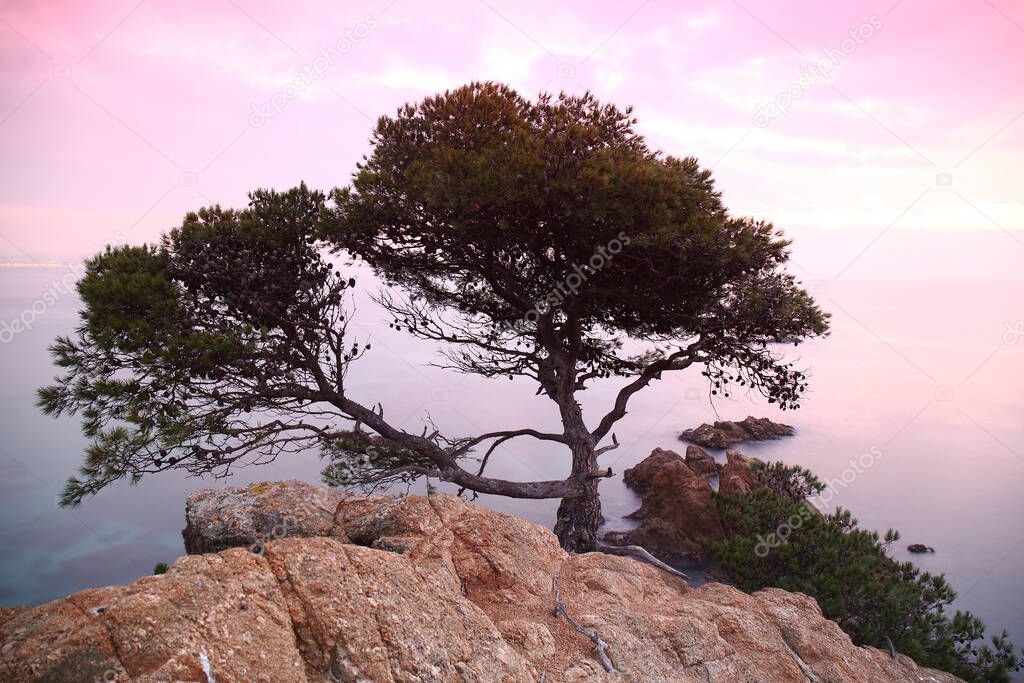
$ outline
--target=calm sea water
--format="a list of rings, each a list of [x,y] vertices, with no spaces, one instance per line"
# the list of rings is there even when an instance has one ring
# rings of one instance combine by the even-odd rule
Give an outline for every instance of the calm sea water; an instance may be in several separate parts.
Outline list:
[[[926,278],[874,280],[845,276],[835,281],[810,281],[824,307],[834,313],[831,337],[799,347],[799,357],[812,373],[812,391],[801,410],[784,414],[747,395],[710,403],[698,370],[669,376],[635,398],[628,415],[616,429],[622,447],[601,457],[617,474],[645,457],[654,447],[685,448],[675,437],[680,430],[715,418],[736,419],[752,414],[789,422],[799,430],[796,438],[742,447],[747,454],[807,466],[824,479],[842,481],[830,503],[850,509],[866,528],[899,528],[904,538],[892,554],[930,571],[946,573],[960,594],[957,606],[980,615],[992,630],[1008,629],[1019,645],[1024,643],[1024,525],[1024,419],[1024,313],[1021,280]],[[314,455],[286,458],[270,465],[242,470],[227,481],[199,480],[173,474],[108,489],[72,511],[54,503],[65,478],[77,468],[85,443],[75,418],[55,420],[40,415],[34,405],[34,390],[54,375],[46,347],[56,335],[70,332],[77,320],[75,295],[61,293],[65,269],[4,269],[0,271],[0,585],[0,605],[39,603],[88,587],[129,582],[182,554],[183,500],[188,493],[202,487],[293,477],[319,483],[320,460]],[[355,397],[384,404],[388,418],[418,432],[428,414],[447,434],[467,435],[498,428],[531,427],[556,430],[556,410],[525,382],[485,381],[425,366],[438,358],[430,346],[393,333],[371,305],[361,301],[354,333],[374,339],[373,352],[353,369],[350,382]],[[495,453],[489,475],[544,480],[566,474],[565,454],[548,444],[516,439]],[[640,503],[618,478],[602,482],[602,496],[610,528],[626,528],[623,517]],[[482,497],[481,503],[550,526],[557,501],[527,501]],[[581,394],[585,412],[593,422],[607,409],[618,383],[610,380]],[[917,541],[935,547],[934,555],[910,556],[904,546]],[[3,331],[15,317],[30,321],[30,329],[13,335]],[[1007,240],[994,248],[1018,248]]]

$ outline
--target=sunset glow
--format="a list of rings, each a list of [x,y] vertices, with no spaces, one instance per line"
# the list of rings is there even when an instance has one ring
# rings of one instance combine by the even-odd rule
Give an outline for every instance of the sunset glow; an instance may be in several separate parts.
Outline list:
[[[408,1],[280,4],[255,0],[177,3],[129,0],[62,3],[6,2],[0,9],[0,145],[4,159],[0,209],[0,259],[21,263],[78,258],[111,241],[150,241],[187,211],[207,204],[240,205],[249,189],[306,183],[323,189],[345,184],[377,117],[406,102],[474,80],[500,80],[531,96],[542,90],[592,91],[606,101],[631,105],[652,145],[672,155],[696,155],[713,168],[731,209],[770,220],[786,230],[851,230],[850,258],[884,229],[1007,231],[1003,250],[1024,250],[1020,155],[1024,149],[1024,96],[1019,69],[1024,58],[1024,6],[1005,0],[923,2],[914,0],[836,4],[752,0],[679,4],[657,0],[629,3],[502,3],[490,0],[427,4]]]

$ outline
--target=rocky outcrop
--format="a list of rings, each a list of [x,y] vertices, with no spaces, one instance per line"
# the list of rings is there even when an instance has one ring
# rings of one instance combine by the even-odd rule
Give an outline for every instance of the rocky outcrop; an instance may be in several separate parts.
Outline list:
[[[650,456],[633,468],[634,476],[625,481],[643,486],[642,507],[629,517],[640,520],[639,526],[631,531],[607,533],[603,540],[616,545],[639,545],[663,561],[677,565],[700,563],[704,558],[703,542],[725,538],[720,517],[712,497],[712,489],[707,479],[694,472],[677,453],[655,449]]]
[[[687,446],[685,457],[685,462],[689,468],[697,474],[703,476],[717,475],[718,471],[718,465],[712,456],[699,446],[692,444]]]
[[[824,619],[813,599],[773,588],[750,595],[717,583],[694,589],[675,576],[629,559],[602,554],[566,555],[548,530],[449,496],[339,499],[326,536],[281,538],[221,552],[180,558],[165,575],[146,577],[128,586],[89,590],[35,608],[0,609],[0,681],[196,681],[224,683],[256,681],[661,681],[956,681],[952,676],[918,667],[907,658],[853,645],[836,624]],[[554,612],[553,582],[566,609],[584,629],[595,629],[605,643],[613,672],[607,674],[596,657],[593,644]],[[285,500],[286,492],[251,488],[232,492],[269,516],[269,500]],[[225,538],[215,518],[205,514],[193,542],[218,543]],[[211,492],[190,500],[194,511],[204,500],[222,493]]]
[[[749,491],[761,485],[750,467],[757,459],[747,457],[737,451],[728,451],[726,465],[718,465],[711,456],[698,446],[690,445],[685,460],[675,452],[657,448],[644,460],[624,472],[624,483],[642,495],[641,508],[626,517],[640,522],[636,528],[628,531],[610,532],[604,536],[605,542],[616,545],[639,545],[663,561],[676,566],[699,565],[706,561],[705,543],[724,539],[724,532],[719,512],[713,500],[709,477],[717,474],[720,492],[732,494]]]
[[[755,458],[749,458],[738,451],[731,450],[726,452],[727,463],[723,466],[719,474],[719,492],[732,495],[749,492],[762,486],[755,473],[751,469],[752,464],[762,462]]]
[[[684,462],[682,457],[674,451],[655,448],[648,457],[633,467],[626,469],[623,474],[623,481],[628,487],[641,494],[649,489],[656,473],[666,464]]]
[[[796,432],[792,426],[773,422],[766,418],[756,418],[749,416],[740,422],[726,421],[717,421],[713,424],[703,424],[696,428],[683,431],[678,438],[704,447],[722,449],[729,448],[738,443],[749,441],[770,440],[792,435]]]
[[[304,482],[295,480],[286,482],[263,482],[252,486],[200,490],[186,499],[186,526],[182,533],[186,552],[192,554],[215,552],[232,547],[251,546],[258,551],[259,545],[267,541],[287,536],[331,536],[335,527],[334,517],[337,506],[345,496],[336,489],[312,486]]]

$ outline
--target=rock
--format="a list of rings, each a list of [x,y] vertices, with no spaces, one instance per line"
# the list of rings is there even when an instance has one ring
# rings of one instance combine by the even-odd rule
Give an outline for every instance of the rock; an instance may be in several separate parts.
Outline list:
[[[936,551],[932,548],[921,544],[912,544],[907,547],[908,551],[912,553],[933,553]]]
[[[625,470],[623,474],[623,480],[626,485],[638,493],[642,494],[649,488],[655,474],[666,464],[677,462],[684,463],[683,459],[677,452],[655,448],[648,457],[633,467]]]
[[[752,464],[762,462],[755,458],[749,458],[738,451],[728,450],[726,454],[727,462],[722,468],[719,475],[719,492],[725,494],[732,494],[745,493],[763,486],[751,469]]]
[[[682,432],[679,438],[705,447],[723,449],[729,448],[735,444],[747,441],[770,440],[792,435],[796,432],[792,426],[773,422],[766,418],[756,418],[749,416],[740,422],[724,421],[716,421],[713,425],[705,423],[694,429],[689,429]]]
[[[672,564],[699,562],[704,558],[703,542],[724,539],[724,533],[717,508],[712,499],[712,489],[707,480],[690,469],[681,459],[668,461],[653,471],[652,480],[643,496],[641,509],[632,517],[641,519],[640,526],[630,531],[604,537],[607,542],[623,545],[630,544],[639,545],[663,561]],[[653,453],[648,460],[657,456]]]
[[[703,562],[706,558],[703,543],[724,539],[724,531],[707,476],[719,474],[719,490],[726,494],[748,491],[761,485],[749,466],[756,461],[736,451],[727,451],[727,464],[721,467],[700,447],[690,445],[685,461],[677,453],[657,448],[645,459],[624,473],[624,483],[643,494],[641,508],[626,517],[640,522],[639,527],[629,531],[612,532],[604,536],[603,541],[616,545],[640,545],[664,562],[677,565]]]
[[[703,476],[718,475],[718,465],[712,456],[699,446],[692,444],[687,446],[685,457],[685,462],[689,468],[697,474]]]
[[[165,575],[145,577],[128,586],[89,590],[37,607],[0,609],[0,681],[24,681],[314,681],[581,681],[613,679],[628,681],[930,681],[945,683],[959,680],[875,649],[858,647],[808,597],[772,588],[750,595],[717,583],[691,589],[682,579],[630,559],[597,553],[567,556],[549,530],[442,494],[429,497],[340,499],[326,536],[269,540],[261,545],[262,554],[239,548],[179,558]],[[616,675],[606,676],[589,641],[553,612],[552,582],[556,578],[563,605],[583,627],[595,629],[606,642]],[[231,505],[250,520],[293,513],[291,509],[271,510],[264,491],[244,494],[254,509],[239,508],[237,488]],[[656,476],[684,476],[681,461]],[[226,534],[216,524],[195,528],[214,532],[218,543]],[[281,490],[272,499],[296,502]],[[297,496],[305,485],[287,483]]]
[[[306,537],[331,535],[336,509],[345,495],[335,489],[313,486],[301,481],[294,480],[286,482],[263,482],[249,486],[199,490],[186,499],[186,526],[182,532],[186,552],[190,554],[213,552],[233,547],[257,546],[269,540],[290,536]]]

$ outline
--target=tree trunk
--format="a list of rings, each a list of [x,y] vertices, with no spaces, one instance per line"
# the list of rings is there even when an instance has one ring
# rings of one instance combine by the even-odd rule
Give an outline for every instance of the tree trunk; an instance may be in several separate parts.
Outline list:
[[[590,477],[596,470],[596,457],[589,443],[581,443],[573,447],[573,464],[571,478],[580,482],[580,493],[576,496],[563,498],[558,509],[554,532],[563,548],[572,553],[591,552],[597,550],[597,531],[603,521],[598,490],[599,479]]]

